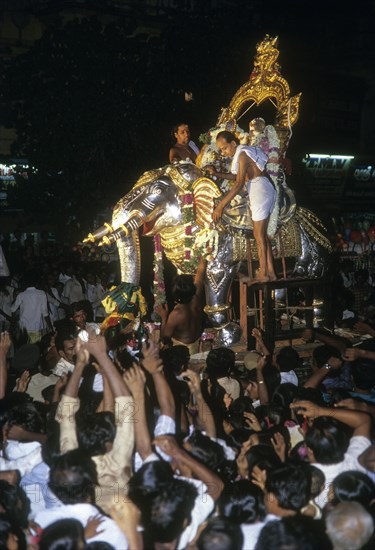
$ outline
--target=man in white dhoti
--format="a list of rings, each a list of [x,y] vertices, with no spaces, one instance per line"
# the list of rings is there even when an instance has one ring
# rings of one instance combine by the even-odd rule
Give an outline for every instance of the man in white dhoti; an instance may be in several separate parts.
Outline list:
[[[221,218],[224,209],[236,195],[240,193],[244,186],[249,196],[254,236],[257,244],[259,261],[259,270],[256,278],[248,283],[265,282],[277,279],[274,269],[272,251],[269,239],[267,235],[267,228],[270,216],[275,204],[276,191],[271,181],[264,170],[268,157],[259,147],[240,145],[236,136],[229,131],[222,131],[217,135],[216,143],[222,155],[233,159],[230,174],[216,174],[220,177],[234,180],[233,186],[220,201],[213,212],[213,221],[218,222]],[[211,167],[204,167],[211,172],[216,173]]]

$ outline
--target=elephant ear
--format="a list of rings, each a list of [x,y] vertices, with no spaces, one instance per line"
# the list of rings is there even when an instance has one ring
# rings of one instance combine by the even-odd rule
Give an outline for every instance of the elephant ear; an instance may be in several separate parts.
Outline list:
[[[223,194],[211,179],[204,177],[196,179],[192,186],[194,199],[195,215],[196,223],[202,228],[208,228],[212,223],[212,215],[214,207],[214,199],[219,197]]]

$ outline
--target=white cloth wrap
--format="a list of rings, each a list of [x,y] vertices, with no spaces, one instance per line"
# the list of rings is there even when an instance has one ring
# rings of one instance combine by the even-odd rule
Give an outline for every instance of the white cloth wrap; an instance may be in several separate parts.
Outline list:
[[[232,160],[231,169],[231,173],[236,174],[238,173],[239,159],[240,154],[243,152],[250,158],[254,161],[259,170],[264,171],[265,167],[268,160],[268,156],[264,153],[260,147],[254,146],[238,145],[234,156]]]

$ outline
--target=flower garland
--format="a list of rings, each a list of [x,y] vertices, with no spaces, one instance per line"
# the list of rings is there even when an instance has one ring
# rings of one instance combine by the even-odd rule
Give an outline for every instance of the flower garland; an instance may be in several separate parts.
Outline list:
[[[154,235],[154,259],[153,266],[154,276],[153,287],[154,303],[154,307],[166,302],[166,298],[164,277],[163,256],[163,252],[160,235]]]
[[[193,274],[196,270],[200,259],[199,255],[192,253],[194,248],[193,224],[194,222],[194,197],[193,193],[189,192],[182,195],[182,222],[184,226],[184,231],[185,235],[184,242],[184,267],[183,272]]]

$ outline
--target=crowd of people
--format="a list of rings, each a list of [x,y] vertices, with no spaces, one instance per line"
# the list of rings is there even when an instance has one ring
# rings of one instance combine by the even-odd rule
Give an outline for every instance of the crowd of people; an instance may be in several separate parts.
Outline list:
[[[373,282],[368,273],[352,273],[353,266],[343,263],[335,283],[337,327],[349,326],[364,337],[355,344],[324,329],[306,328],[302,339],[314,343],[310,375],[304,376],[298,351],[291,346],[267,350],[261,329],[253,329],[256,347],[239,360],[230,348],[215,347],[194,362],[204,324],[203,289],[205,262],[201,261],[195,277],[179,276],[173,286],[174,309],[159,305],[160,339],[147,332],[137,332],[131,321],[104,328],[103,301],[112,285],[118,284],[116,268],[53,252],[47,240],[36,251],[32,242],[21,244],[15,239],[4,248],[11,274],[0,279],[0,418],[2,433],[0,464],[0,547],[12,550],[102,549],[129,550],[369,550],[375,546],[375,308]],[[178,124],[172,133],[175,143],[169,160],[190,158],[193,162],[198,152],[186,124]],[[263,180],[262,169],[241,149],[233,180],[243,187],[245,181]],[[258,246],[263,247],[264,280],[273,279],[272,262],[267,262],[267,209],[259,218]],[[217,137],[223,154],[232,157],[239,146],[234,136],[226,131]],[[222,203],[215,215],[220,219]]]
[[[375,459],[374,431],[375,403],[375,305],[369,294],[356,329],[369,337],[357,347],[323,329],[306,329],[303,338],[315,343],[310,377],[301,377],[301,358],[293,346],[268,351],[261,330],[252,331],[257,345],[239,362],[231,348],[215,347],[199,362],[191,361],[189,346],[199,335],[204,267],[202,262],[194,280],[184,276],[173,289],[176,306],[170,313],[161,307],[161,339],[137,338],[131,324],[99,330],[105,314],[100,303],[114,275],[100,265],[64,263],[39,265],[1,281],[0,390],[0,415],[2,431],[2,450],[0,460],[0,547],[11,549],[143,549],[252,550],[369,549],[374,547]]]

